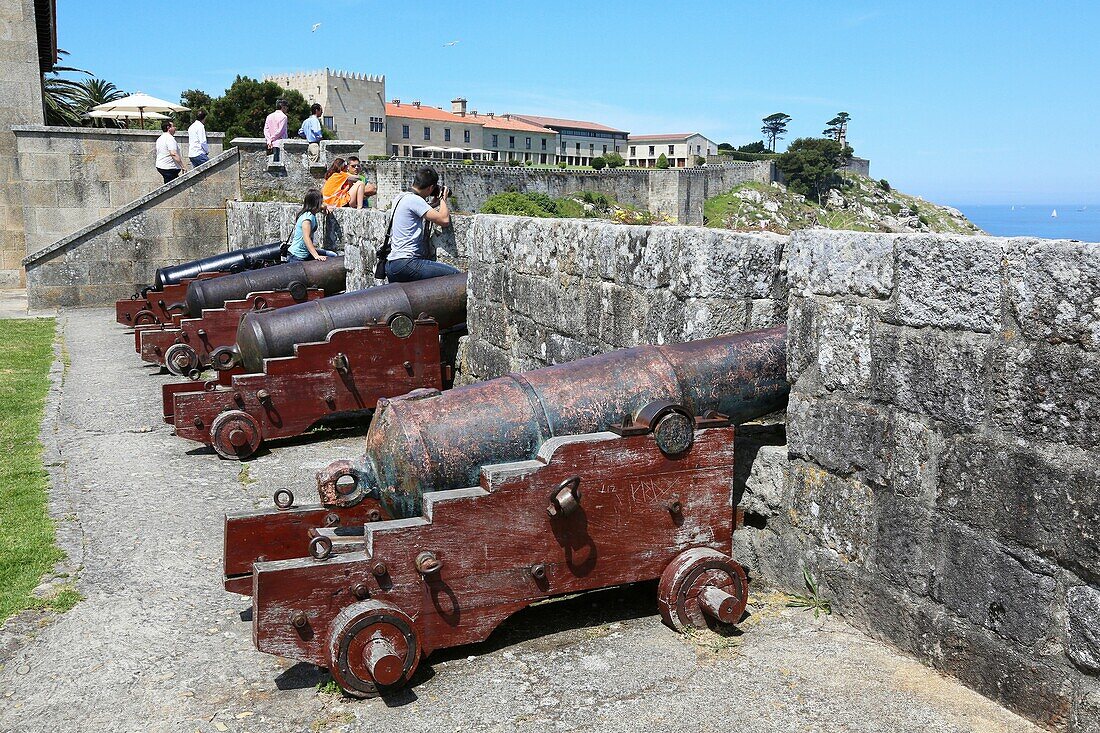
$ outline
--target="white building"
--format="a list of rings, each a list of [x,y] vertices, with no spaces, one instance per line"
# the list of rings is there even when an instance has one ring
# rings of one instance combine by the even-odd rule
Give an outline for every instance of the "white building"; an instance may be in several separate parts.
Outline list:
[[[625,158],[625,150],[628,136],[627,132],[596,123],[584,121],[522,114],[509,114],[508,118],[516,120],[552,130],[558,134],[558,161],[564,161],[571,165],[589,165],[593,158],[600,157],[612,152],[617,152]]]
[[[319,103],[323,108],[322,124],[342,139],[363,141],[363,155],[387,155],[385,121],[385,77],[344,71],[333,71],[326,68],[322,70],[302,73],[265,75],[264,80],[274,82],[285,88],[300,92],[310,104]],[[298,131],[288,130],[292,138]]]
[[[698,133],[686,133],[682,134],[630,135],[627,144],[627,152],[624,156],[628,165],[640,167],[656,167],[658,159],[663,153],[666,157],[670,167],[682,168],[695,166],[697,157],[705,158],[709,155],[717,155],[717,144]]]

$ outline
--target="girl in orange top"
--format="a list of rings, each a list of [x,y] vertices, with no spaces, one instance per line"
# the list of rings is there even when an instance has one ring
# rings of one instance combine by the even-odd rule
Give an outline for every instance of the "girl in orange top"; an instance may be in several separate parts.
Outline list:
[[[359,161],[353,161],[354,170],[350,170],[348,165],[342,157],[334,159],[327,172],[322,192],[325,208],[330,211],[336,208],[347,206],[354,206],[354,208],[363,208],[364,199],[376,192],[376,188],[372,183],[370,187],[358,178],[359,170]]]

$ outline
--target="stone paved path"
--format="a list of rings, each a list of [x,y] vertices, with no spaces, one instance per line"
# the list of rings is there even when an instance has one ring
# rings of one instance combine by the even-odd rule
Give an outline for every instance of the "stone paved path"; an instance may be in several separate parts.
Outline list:
[[[741,637],[678,637],[660,624],[651,584],[596,593],[529,609],[510,620],[487,643],[433,656],[426,661],[414,687],[393,700],[354,701],[315,689],[327,674],[313,667],[255,652],[248,623],[239,620],[248,600],[220,588],[221,512],[267,504],[274,489],[284,485],[307,497],[314,470],[361,450],[361,437],[344,433],[311,442],[285,442],[247,464],[228,462],[173,436],[159,418],[159,386],[170,378],[141,365],[128,335],[105,309],[63,311],[60,321],[70,364],[51,398],[43,433],[54,482],[51,506],[85,600],[53,622],[38,627],[38,618],[9,624],[0,651],[0,731],[311,731],[330,730],[444,731],[581,730],[620,731],[938,731],[1024,732],[1038,730],[991,702],[833,619],[783,607],[782,598],[757,588],[752,618]]]

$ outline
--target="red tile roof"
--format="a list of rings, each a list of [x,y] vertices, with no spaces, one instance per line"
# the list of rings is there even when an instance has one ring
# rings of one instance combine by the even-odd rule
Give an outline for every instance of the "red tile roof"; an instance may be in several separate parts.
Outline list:
[[[697,135],[704,137],[699,133],[685,133],[681,134],[667,134],[645,135],[637,135],[631,134],[628,139],[632,141],[651,140],[655,141],[668,140],[682,140]]]
[[[412,104],[404,103],[400,104],[386,103],[385,108],[387,117],[393,117],[448,122],[456,124],[481,125],[483,121],[479,118],[464,117],[433,107],[422,105],[418,107]]]
[[[486,128],[495,129],[499,129],[538,133],[552,135],[557,134],[554,130],[527,122],[516,119],[499,116],[490,117],[485,114],[480,114],[474,115],[468,114],[467,118],[473,119],[481,124]]]
[[[545,127],[560,127],[605,132],[613,132],[626,134],[626,131],[621,130],[600,124],[591,122],[583,121],[523,114],[523,115],[511,113],[510,117]]]

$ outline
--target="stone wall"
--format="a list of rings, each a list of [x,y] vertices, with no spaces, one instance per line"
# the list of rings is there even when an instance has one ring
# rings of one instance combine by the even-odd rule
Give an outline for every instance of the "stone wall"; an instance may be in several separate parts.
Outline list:
[[[539,192],[556,198],[584,190],[601,192],[624,204],[669,215],[684,224],[703,224],[703,202],[707,198],[726,193],[739,183],[747,181],[771,182],[773,175],[771,161],[755,163],[747,162],[688,169],[650,170],[605,169],[601,171],[477,165],[399,159],[366,163],[365,170],[369,180],[378,185],[378,196],[370,202],[371,207],[387,208],[395,196],[408,188],[416,171],[424,165],[432,165],[440,172],[444,182],[452,191],[455,211],[477,213],[491,195],[506,191]],[[300,201],[306,189],[322,185],[325,168],[331,159],[359,151],[358,141],[323,141],[321,161],[311,167],[302,164],[305,142],[290,139],[284,143],[283,165],[275,165],[268,159],[263,139],[234,139],[233,144],[241,151],[243,196],[250,201],[283,200]]]
[[[677,342],[783,324],[786,320],[786,283],[782,272],[785,237],[768,234],[746,234],[695,227],[641,227],[580,220],[563,220],[477,215],[467,233],[470,277],[468,322],[470,333],[461,370],[463,382],[474,381],[559,363],[638,344]]]
[[[141,285],[151,283],[156,268],[181,263],[227,250],[226,199],[239,197],[238,157],[235,150],[230,150],[96,222],[25,258],[29,305],[33,309],[59,306],[104,305],[133,294]]]
[[[160,131],[56,127],[40,125],[19,125],[14,127],[22,185],[22,206],[25,225],[25,254],[32,254],[95,222],[163,185],[163,180],[155,168],[155,143]],[[208,133],[212,158],[222,153],[222,133]],[[192,168],[187,156],[187,134],[182,130],[176,137],[186,169]]]
[[[343,253],[348,259],[348,289],[362,289],[377,284],[373,277],[376,250],[384,234],[388,213],[375,209],[358,210],[343,208],[332,213],[318,217],[323,245],[326,249]],[[300,204],[229,201],[227,205],[227,224],[230,249],[236,249],[254,246],[274,241],[285,241],[292,233],[296,215],[301,209]],[[452,219],[452,226],[445,229],[433,228],[433,235],[430,240],[436,259],[465,271],[469,268],[466,255],[468,234],[474,217],[455,215]]]
[[[41,82],[33,0],[0,0],[0,288],[19,287],[24,280],[20,262],[26,253],[23,220],[23,194],[16,150],[16,139],[10,128],[14,125],[43,122]]]
[[[1033,719],[1056,730],[1095,731],[1100,727],[1100,355],[1100,246],[1058,241],[813,231],[793,233],[788,252],[790,286],[789,375],[794,387],[788,411],[789,479],[780,495],[752,498],[756,533],[743,554],[758,571],[799,588],[804,564],[844,617]]]

